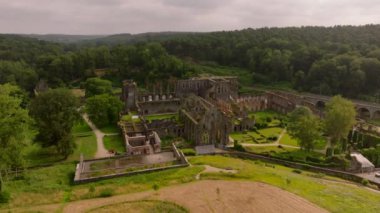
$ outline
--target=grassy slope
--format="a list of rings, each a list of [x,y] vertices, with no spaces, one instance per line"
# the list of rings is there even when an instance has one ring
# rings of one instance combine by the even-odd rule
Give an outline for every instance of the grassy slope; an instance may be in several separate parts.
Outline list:
[[[161,187],[176,184],[189,182],[195,180],[195,175],[204,169],[200,166],[177,169],[174,169],[152,173],[112,179],[95,182],[90,184],[76,185],[71,185],[75,170],[75,163],[67,163],[65,164],[57,164],[53,166],[30,170],[17,180],[13,180],[5,182],[5,189],[11,193],[12,199],[9,205],[0,204],[0,209],[8,207],[19,207],[31,205],[54,203],[63,203],[69,201],[98,197],[102,190],[106,188],[111,190],[115,194],[122,194],[143,191],[152,189],[152,186],[156,184]],[[94,192],[91,192],[91,187],[95,188]]]

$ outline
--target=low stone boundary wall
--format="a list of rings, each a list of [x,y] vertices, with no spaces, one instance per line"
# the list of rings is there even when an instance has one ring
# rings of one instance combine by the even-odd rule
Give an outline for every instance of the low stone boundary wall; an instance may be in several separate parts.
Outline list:
[[[171,148],[173,153],[176,158],[180,163],[176,165],[167,166],[140,170],[113,174],[105,175],[97,177],[83,178],[80,177],[83,171],[84,164],[82,163],[88,162],[101,161],[109,159],[112,159],[125,158],[126,156],[115,156],[103,158],[86,160],[83,160],[82,156],[80,161],[77,165],[74,179],[74,183],[77,184],[86,183],[101,180],[113,178],[117,177],[128,176],[147,173],[169,169],[177,168],[186,167],[190,165],[187,159],[183,153],[179,150],[177,148],[173,143]],[[133,156],[127,156],[129,157],[133,158]]]
[[[326,168],[308,165],[306,164],[299,163],[282,160],[266,156],[250,153],[234,151],[229,150],[229,152],[225,153],[216,153],[217,155],[230,156],[249,159],[260,160],[266,161],[282,165],[293,168],[299,169],[310,170],[308,171],[318,172],[333,176],[339,177],[347,180],[354,181],[360,183],[364,180],[366,180],[370,183],[377,186],[380,190],[380,184],[348,172],[342,171]]]
[[[187,165],[189,164],[178,164],[180,165],[175,165],[171,166],[163,167],[148,169],[135,171],[122,173],[107,175],[102,176],[98,177],[86,178],[84,179],[74,180],[75,185],[76,184],[80,184],[85,183],[102,180],[119,177],[136,175],[139,174],[143,174],[148,173],[165,170],[170,169],[185,167],[189,166]]]

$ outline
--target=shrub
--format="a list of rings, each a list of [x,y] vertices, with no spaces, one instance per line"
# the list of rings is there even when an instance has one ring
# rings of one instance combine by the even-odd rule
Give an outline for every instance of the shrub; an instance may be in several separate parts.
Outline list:
[[[291,171],[294,173],[299,174],[303,173],[301,172],[303,171],[296,169],[295,169]]]
[[[106,197],[110,197],[114,195],[114,190],[110,188],[104,188],[104,189],[100,191],[99,197],[103,197],[102,198]]]
[[[308,161],[316,163],[321,163],[324,161],[320,159],[315,157],[310,156],[306,156],[306,161]]]
[[[157,184],[155,184],[152,186],[153,190],[157,191],[159,189],[159,185]]]
[[[272,120],[272,118],[270,117],[266,117],[266,120],[269,124]]]
[[[268,140],[275,141],[278,139],[278,136],[273,134],[274,135],[270,135],[269,137],[267,137]]]
[[[346,159],[344,155],[336,155],[334,156],[333,156],[326,158],[326,162],[329,163],[333,163],[337,166],[341,168],[345,168],[344,169],[348,168],[350,164],[349,160]]]
[[[234,148],[235,150],[244,152],[245,150],[243,146],[236,141],[234,141]]]
[[[196,151],[194,149],[190,148],[186,149],[182,149],[183,154],[187,156],[195,156],[196,155]]]
[[[361,181],[362,185],[367,186],[369,183],[370,182],[366,179],[364,179]]]
[[[6,191],[2,191],[1,193],[0,191],[0,203],[8,203],[10,199],[10,193]]]

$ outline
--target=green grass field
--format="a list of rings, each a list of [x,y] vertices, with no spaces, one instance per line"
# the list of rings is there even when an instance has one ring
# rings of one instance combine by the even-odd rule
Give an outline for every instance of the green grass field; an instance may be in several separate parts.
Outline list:
[[[201,179],[212,179],[258,181],[279,187],[285,190],[296,194],[332,212],[380,212],[380,193],[368,189],[360,186],[349,184],[341,179],[315,173],[303,171],[300,174],[293,172],[293,169],[278,165],[269,164],[258,161],[246,160],[234,158],[218,156],[197,156],[189,158],[190,163],[195,166],[126,177],[122,177],[85,184],[77,185],[72,185],[71,181],[73,177],[75,167],[74,163],[59,164],[49,167],[30,170],[21,177],[5,182],[5,189],[11,193],[12,198],[9,204],[0,204],[0,210],[5,210],[9,207],[25,207],[33,205],[56,203],[65,203],[71,201],[93,198],[100,196],[102,192],[106,189],[116,195],[143,191],[152,189],[155,184],[161,187],[195,181],[195,175],[204,169],[203,165],[209,165],[220,168],[228,168],[238,170],[237,174],[213,173],[206,173],[201,175]]]
[[[107,150],[114,150],[118,152],[119,153],[124,153],[126,152],[123,140],[121,136],[122,135],[114,135],[110,136],[104,136],[103,141],[104,141],[104,145]]]

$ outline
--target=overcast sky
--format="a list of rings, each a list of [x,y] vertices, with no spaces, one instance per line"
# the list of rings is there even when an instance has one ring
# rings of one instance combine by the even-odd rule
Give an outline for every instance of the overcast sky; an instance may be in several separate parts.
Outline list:
[[[44,34],[49,33],[72,34],[99,34],[134,33],[164,31],[208,31],[231,30],[247,28],[272,27],[315,25],[331,26],[336,25],[353,25],[376,24],[380,22],[380,0],[132,0],[0,0],[0,33],[35,33]]]

